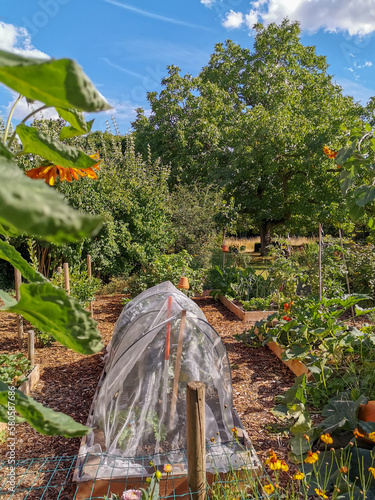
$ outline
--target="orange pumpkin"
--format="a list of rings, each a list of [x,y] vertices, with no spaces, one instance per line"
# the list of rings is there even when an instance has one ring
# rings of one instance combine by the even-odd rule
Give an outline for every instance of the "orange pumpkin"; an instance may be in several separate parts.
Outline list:
[[[375,401],[368,401],[368,403],[366,404],[360,405],[358,415],[358,419],[367,422],[375,422]]]

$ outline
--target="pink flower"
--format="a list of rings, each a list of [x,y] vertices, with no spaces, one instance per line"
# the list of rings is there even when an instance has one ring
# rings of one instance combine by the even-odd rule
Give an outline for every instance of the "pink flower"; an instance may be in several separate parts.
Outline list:
[[[142,497],[142,491],[140,490],[136,490],[130,489],[132,490],[128,490],[124,491],[121,497],[121,500],[140,500]]]

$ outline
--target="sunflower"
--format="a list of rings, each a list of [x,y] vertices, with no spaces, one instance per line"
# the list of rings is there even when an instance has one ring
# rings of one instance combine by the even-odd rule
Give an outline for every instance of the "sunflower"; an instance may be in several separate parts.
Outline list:
[[[93,169],[100,170],[99,164],[103,161],[99,159],[99,153],[89,155],[89,157],[99,161],[91,167],[86,168],[64,167],[52,164],[44,165],[31,169],[25,172],[30,178],[39,179],[45,179],[45,182],[51,186],[54,185],[57,175],[59,175],[61,181],[72,182],[72,179],[78,180],[80,175],[82,177],[87,177],[91,179],[97,179],[97,174]]]

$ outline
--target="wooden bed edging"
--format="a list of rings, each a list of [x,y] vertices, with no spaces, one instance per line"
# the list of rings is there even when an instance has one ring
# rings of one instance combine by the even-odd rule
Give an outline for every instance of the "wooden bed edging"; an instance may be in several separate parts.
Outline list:
[[[232,312],[243,321],[247,321],[254,322],[259,321],[268,317],[269,315],[274,313],[276,311],[244,311],[237,306],[223,295],[219,295],[219,300]]]

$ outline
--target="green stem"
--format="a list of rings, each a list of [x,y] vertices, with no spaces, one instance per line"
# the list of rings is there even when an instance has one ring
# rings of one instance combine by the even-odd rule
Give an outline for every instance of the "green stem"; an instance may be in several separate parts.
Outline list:
[[[51,106],[44,105],[39,108],[33,111],[23,119],[20,123],[20,124],[24,123],[28,120],[34,115],[39,112],[50,107]],[[8,147],[9,149],[14,140],[16,135],[16,130],[15,130],[9,141]]]
[[[3,144],[6,145],[6,142],[8,135],[11,123],[11,119],[13,115],[15,108],[17,104],[21,99],[23,96],[20,94],[13,104],[8,117],[4,134]]]

